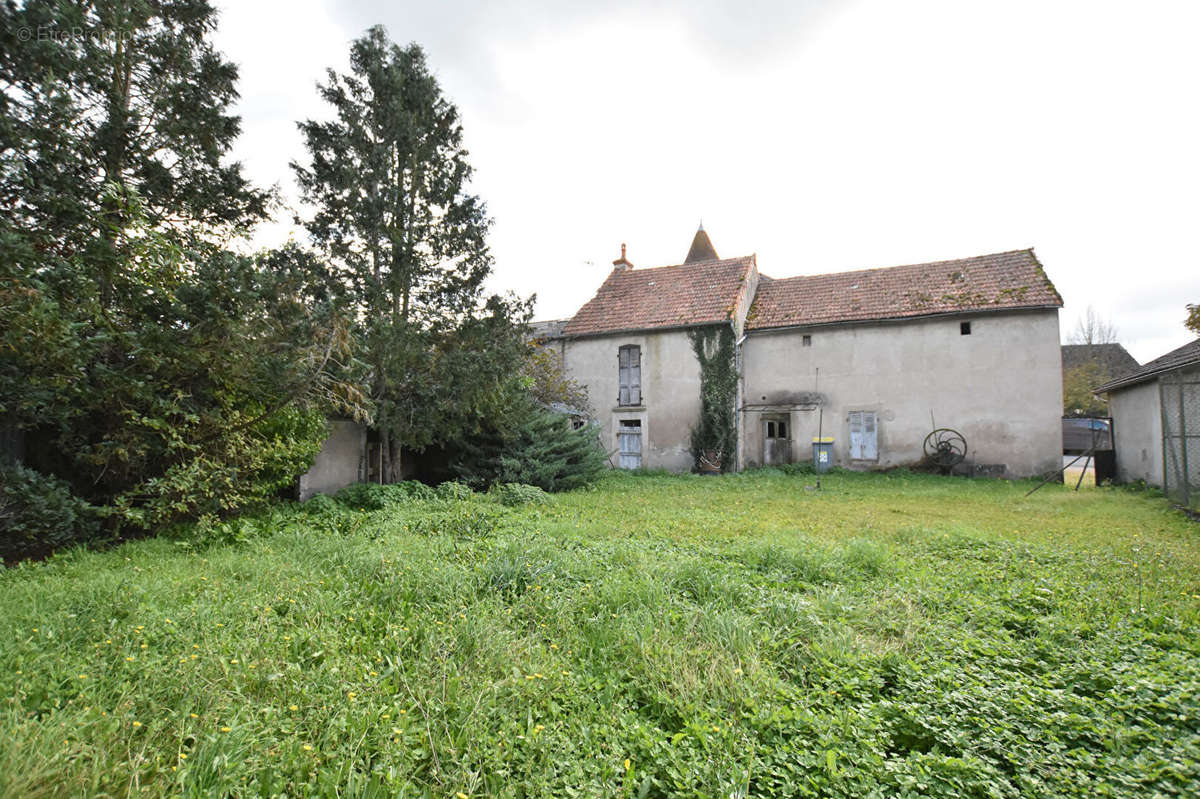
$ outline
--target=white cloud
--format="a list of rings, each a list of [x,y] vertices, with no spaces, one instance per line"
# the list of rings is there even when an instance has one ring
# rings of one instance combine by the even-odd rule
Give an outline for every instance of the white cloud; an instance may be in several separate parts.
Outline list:
[[[304,157],[293,121],[324,113],[312,87],[326,65],[344,69],[349,40],[375,21],[385,23],[396,41],[425,43],[446,92],[461,108],[479,192],[496,220],[492,243],[498,264],[492,288],[539,294],[539,317],[567,317],[596,289],[624,240],[639,267],[679,262],[701,216],[722,256],[758,252],[760,269],[777,276],[916,262],[1034,246],[1067,303],[1061,322],[1065,332],[1089,303],[1114,320],[1134,356],[1146,361],[1190,339],[1180,323],[1184,302],[1200,302],[1200,244],[1192,233],[1200,212],[1200,108],[1192,101],[1200,54],[1192,40],[1200,24],[1200,5],[1189,2],[1106,3],[1078,0],[975,3],[941,0],[745,4],[661,2],[650,4],[470,3],[328,6],[305,3],[231,5],[224,11],[220,44],[242,67],[246,136],[238,151],[257,181],[291,185],[287,160]]]

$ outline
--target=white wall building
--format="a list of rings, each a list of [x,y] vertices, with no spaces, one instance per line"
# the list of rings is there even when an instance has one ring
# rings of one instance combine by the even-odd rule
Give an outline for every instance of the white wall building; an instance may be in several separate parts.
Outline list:
[[[755,256],[720,260],[702,228],[682,265],[636,270],[623,254],[595,296],[553,338],[568,374],[587,388],[615,466],[686,470],[694,467],[689,438],[701,415],[701,367],[689,333],[728,328],[737,344],[733,351],[738,387],[731,409],[737,436],[736,451],[724,454],[725,469],[810,459],[814,436],[833,436],[834,464],[862,470],[917,464],[925,437],[935,426],[956,428],[968,442],[967,464],[979,473],[1018,477],[1053,471],[1060,464],[1062,387],[1058,316],[1062,301],[1031,249],[942,262],[775,280],[759,274]]]

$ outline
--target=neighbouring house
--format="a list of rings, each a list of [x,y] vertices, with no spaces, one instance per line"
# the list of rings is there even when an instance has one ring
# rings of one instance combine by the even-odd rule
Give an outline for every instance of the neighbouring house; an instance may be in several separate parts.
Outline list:
[[[691,448],[692,431],[701,423],[703,378],[731,374],[737,379],[727,415],[738,443],[724,470],[809,459],[815,436],[833,437],[833,463],[861,470],[916,464],[923,459],[925,438],[936,427],[955,428],[967,440],[967,471],[1018,477],[1056,470],[1061,460],[1062,377],[1058,314],[1063,302],[1031,249],[948,261],[774,280],[759,273],[756,256],[720,259],[708,235],[701,227],[681,265],[636,269],[623,252],[595,295],[551,338],[569,375],[587,388],[615,466],[689,470],[697,463]]]
[[[1139,368],[1139,364],[1121,344],[1117,343],[1065,345],[1061,347],[1064,403],[1063,415],[1074,417],[1102,417],[1108,415],[1107,403],[1091,391],[1092,387],[1109,381]]]
[[[1200,505],[1200,338],[1095,388],[1095,393],[1107,395],[1113,421],[1118,479],[1122,482],[1142,481],[1161,488],[1175,501],[1184,505]]]

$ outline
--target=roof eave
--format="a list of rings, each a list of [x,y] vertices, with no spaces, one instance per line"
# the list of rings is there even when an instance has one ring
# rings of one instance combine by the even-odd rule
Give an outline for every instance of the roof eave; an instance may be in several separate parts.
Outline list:
[[[685,323],[676,325],[618,329],[614,330],[594,331],[579,333],[567,333],[563,335],[563,339],[572,340],[622,335],[640,334],[677,331],[703,327],[732,324],[732,319],[726,318],[725,319]]]
[[[1129,387],[1148,381],[1165,373],[1182,369],[1200,364],[1200,358],[1189,360],[1156,368],[1146,373],[1110,381],[1092,390],[1095,395],[1112,392],[1112,390]]]
[[[996,314],[1008,312],[1019,312],[1045,310],[1059,310],[1062,305],[1054,304],[1037,305],[996,308],[979,308],[937,312],[927,314],[838,320],[810,323],[796,323],[759,327],[754,327],[748,321],[746,330],[747,334],[762,332],[781,332],[791,330],[874,324],[892,324],[946,317],[976,315],[981,313]]]

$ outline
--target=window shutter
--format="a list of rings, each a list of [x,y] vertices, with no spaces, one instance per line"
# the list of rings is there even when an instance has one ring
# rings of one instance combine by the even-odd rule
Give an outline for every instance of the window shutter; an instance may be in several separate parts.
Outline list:
[[[619,348],[619,389],[618,404],[624,406],[635,406],[641,404],[640,373],[640,347],[635,345],[626,345]]]
[[[635,346],[628,350],[630,358],[630,381],[629,400],[631,405],[641,405],[640,366],[640,347]]]
[[[619,350],[619,386],[618,405],[629,405],[630,367],[630,354],[628,348],[622,346]]]

